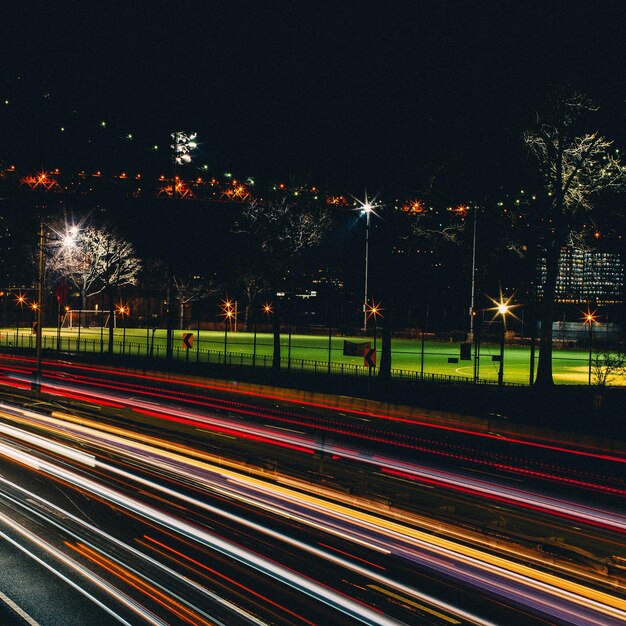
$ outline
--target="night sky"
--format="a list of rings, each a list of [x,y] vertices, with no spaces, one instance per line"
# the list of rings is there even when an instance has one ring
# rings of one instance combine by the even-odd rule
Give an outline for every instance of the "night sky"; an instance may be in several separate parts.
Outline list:
[[[520,132],[530,125],[553,83],[564,83],[583,90],[603,107],[597,125],[620,145],[626,145],[626,5],[621,1],[493,2],[417,1],[411,2],[297,2],[19,2],[2,16],[2,73],[0,77],[0,160],[23,167],[167,170],[172,130],[197,131],[202,145],[194,163],[208,164],[210,173],[217,176],[228,170],[258,179],[307,181],[358,193],[365,187],[374,192],[423,191],[433,175],[449,195],[476,195],[497,184],[514,180],[524,163]]]

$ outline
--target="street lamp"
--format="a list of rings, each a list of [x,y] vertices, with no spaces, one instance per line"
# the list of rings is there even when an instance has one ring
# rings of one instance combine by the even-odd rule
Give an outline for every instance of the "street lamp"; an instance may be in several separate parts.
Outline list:
[[[516,317],[511,311],[511,309],[517,306],[511,304],[513,296],[505,299],[501,291],[500,295],[500,299],[497,301],[490,298],[495,305],[491,310],[495,310],[494,318],[499,315],[501,318],[502,323],[500,343],[499,368],[498,375],[498,385],[503,385],[504,369],[504,351],[506,328],[506,317],[510,314]]]
[[[470,315],[470,329],[467,341],[472,343],[474,340],[475,326],[475,302],[476,270],[476,242],[477,220],[477,207],[473,206],[473,229],[472,252],[471,288]]]
[[[236,310],[234,306],[232,301],[227,297],[221,304],[222,313],[221,314],[224,318],[224,364],[226,364],[227,358],[227,348],[228,332],[229,326],[234,318],[236,321]]]
[[[379,315],[383,318],[381,311],[380,303],[376,304],[372,298],[371,304],[368,304],[366,312],[367,318],[373,317],[374,321],[374,355],[376,355],[377,345],[377,318]],[[369,368],[369,376],[371,377],[372,368],[373,369],[371,365]],[[375,370],[376,365],[374,365]]]
[[[17,317],[16,328],[16,340],[15,344],[18,348],[19,340],[19,334],[20,326],[22,321],[23,313],[23,306],[27,299],[20,293],[16,298],[16,305],[19,305],[19,312]]]
[[[257,324],[256,317],[255,315],[254,324],[253,351],[253,355],[252,364],[253,368],[256,364],[256,358],[257,336]],[[268,302],[266,302],[261,309],[261,311],[269,320],[269,317],[273,311],[272,304]]]
[[[370,217],[373,212],[375,214],[375,208],[380,208],[381,205],[375,204],[376,198],[369,200],[366,191],[364,202],[357,200],[359,204],[356,210],[360,210],[366,217],[365,257],[365,272],[364,289],[363,312],[363,332],[367,332],[367,324],[368,314],[367,310],[368,304],[368,291],[369,269],[369,245]]]
[[[377,347],[377,317],[380,316],[381,318],[384,317],[381,312],[383,310],[379,303],[375,303],[373,297],[371,304],[367,304],[367,318],[373,317],[374,321],[374,350],[376,353]]]
[[[588,324],[589,328],[589,345],[588,368],[588,385],[591,386],[592,378],[592,371],[593,349],[593,325],[599,323],[596,315],[597,309],[592,312],[588,306],[586,314],[584,312],[583,322],[583,326]]]
[[[116,311],[122,317],[123,325],[123,335],[122,350],[122,354],[125,354],[126,329],[126,316],[130,313],[130,309],[128,305],[121,304],[117,306]]]
[[[44,219],[42,214],[39,221],[39,234],[38,238],[39,242],[38,249],[39,256],[38,263],[38,287],[37,294],[39,306],[37,307],[36,326],[36,366],[35,379],[31,386],[33,390],[39,392],[41,388],[42,354],[42,333],[43,311],[44,272]]]

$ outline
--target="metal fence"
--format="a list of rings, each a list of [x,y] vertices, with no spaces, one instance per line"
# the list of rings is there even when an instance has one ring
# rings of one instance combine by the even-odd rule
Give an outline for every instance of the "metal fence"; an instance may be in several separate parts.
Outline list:
[[[424,360],[433,357],[443,364],[456,360],[451,356],[458,353],[458,348],[453,344],[441,343],[438,349],[417,349],[410,352],[401,350],[392,352],[392,361],[411,357],[417,366],[412,368],[391,368],[391,376],[395,379],[409,381],[431,381],[486,385],[498,384],[492,360],[495,349],[480,355],[481,368],[491,367],[490,376],[458,375],[424,370]],[[189,350],[179,345],[173,345],[172,357],[175,362],[262,368],[273,368],[273,355],[257,353],[257,344],[242,342],[236,344],[237,350],[228,350],[226,344],[221,340],[206,338]],[[340,347],[317,348],[325,355],[324,360],[298,358],[291,355],[292,347],[295,352],[299,346],[290,342],[288,354],[281,356],[280,371],[322,374],[332,376],[371,377],[377,375],[377,368],[370,368],[361,363],[343,363],[338,361],[336,353],[343,354]],[[48,352],[80,354],[81,353],[99,354],[109,353],[108,331],[84,337],[64,335],[45,331],[42,336],[42,350]],[[120,338],[121,329],[117,329],[113,344],[113,354],[146,360],[164,360],[166,356],[165,346],[154,340],[151,329],[146,329],[145,340]],[[0,332],[0,348],[35,351],[36,336],[27,332],[5,330]],[[586,360],[579,357],[555,357],[555,361],[566,361],[568,366],[579,367],[586,366]],[[508,385],[525,385],[520,382],[503,381]],[[468,370],[473,370],[473,361],[466,361]],[[258,343],[260,347],[268,348],[269,344]],[[343,338],[334,338],[339,342]]]

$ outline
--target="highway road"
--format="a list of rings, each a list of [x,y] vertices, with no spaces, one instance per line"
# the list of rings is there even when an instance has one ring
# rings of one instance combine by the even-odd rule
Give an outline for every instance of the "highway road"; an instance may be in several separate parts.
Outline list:
[[[45,383],[57,400],[72,395],[72,410],[43,403],[24,408],[7,403],[0,406],[0,531],[13,548],[60,569],[111,622],[146,623],[345,623],[525,623],[613,624],[626,619],[623,590],[611,588],[606,573],[551,556],[540,559],[524,546],[456,524],[400,510],[385,503],[277,469],[285,455],[299,463],[358,463],[388,482],[417,480],[423,488],[444,487],[456,498],[488,499],[546,519],[556,513],[558,523],[574,517],[579,534],[603,541],[610,553],[622,544],[626,520],[619,510],[547,494],[531,488],[408,461],[388,454],[392,448],[364,448],[362,438],[320,437],[275,423],[260,425],[231,410],[218,412],[170,399],[167,405],[134,390],[97,388],[57,379]],[[271,468],[223,452],[237,449],[239,442],[264,449],[254,455],[281,459]],[[148,419],[152,434],[128,422],[129,415]],[[177,428],[164,437],[155,424]]]

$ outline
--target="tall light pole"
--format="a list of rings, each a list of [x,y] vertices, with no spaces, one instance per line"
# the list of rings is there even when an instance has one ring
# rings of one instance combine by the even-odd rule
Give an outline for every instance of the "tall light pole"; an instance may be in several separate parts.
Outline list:
[[[42,332],[43,310],[44,272],[44,219],[42,213],[39,222],[38,247],[38,255],[39,253],[38,266],[37,310],[36,317],[36,364],[35,379],[32,385],[33,391],[40,391],[41,387],[42,355]]]
[[[470,329],[468,337],[468,342],[473,342],[475,329],[475,287],[476,265],[476,242],[477,220],[477,207],[473,206],[473,228],[472,251],[472,263],[471,286],[471,298],[469,315],[470,313]]]
[[[501,318],[502,324],[500,342],[499,369],[498,374],[498,385],[503,385],[504,369],[504,351],[506,328],[506,318],[508,314],[512,314],[511,309],[519,305],[512,305],[511,303],[513,296],[505,299],[502,293],[500,293],[500,298],[498,301],[491,299],[495,306],[492,310],[495,310],[494,320],[499,315]]]
[[[369,239],[371,214],[376,212],[373,210],[381,206],[375,204],[375,197],[373,200],[369,200],[366,191],[365,193],[365,197],[363,202],[356,200],[359,204],[358,210],[366,216],[365,250],[365,266],[364,287],[363,312],[363,332],[367,332],[368,306],[368,292],[369,270]]]
[[[253,353],[253,358],[252,362],[253,368],[256,364],[257,339],[257,323],[255,315],[254,326]],[[268,320],[272,312],[273,312],[272,303],[266,301],[261,310],[265,315]]]
[[[597,313],[597,309],[592,312],[588,306],[587,311],[584,315],[583,320],[583,326],[588,324],[589,328],[589,344],[588,367],[588,385],[591,386],[592,380],[593,347],[593,324],[598,323],[596,313]]]
[[[380,303],[375,303],[373,297],[371,304],[367,304],[367,317],[373,317],[374,321],[374,351],[377,352],[377,319],[379,315],[382,319],[384,317],[381,312],[383,310],[380,305]]]
[[[504,367],[504,351],[506,328],[506,317],[509,308],[507,304],[501,303],[498,307],[498,313],[501,317],[502,321],[501,335],[500,348],[500,358],[498,376],[498,385],[503,385]]]
[[[19,310],[17,318],[16,327],[16,340],[15,344],[16,348],[19,347],[19,334],[20,326],[22,322],[23,314],[23,306],[26,301],[26,297],[22,294],[20,292],[16,298],[16,305],[19,305]]]
[[[236,320],[236,310],[233,305],[233,301],[230,300],[227,295],[225,300],[223,300],[220,306],[222,310],[221,314],[224,319],[224,359],[223,361],[225,365],[227,361],[227,346],[229,325],[232,324],[233,319]]]

